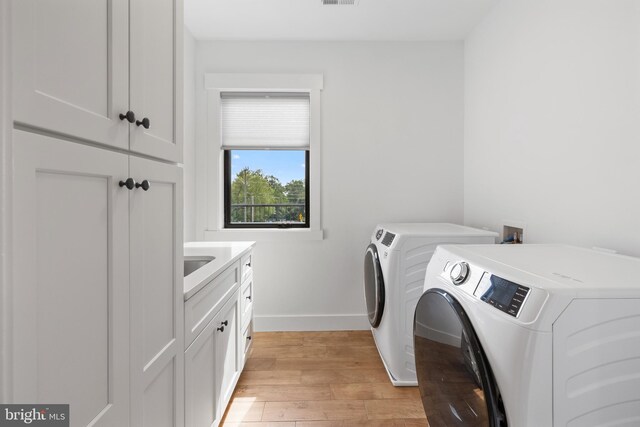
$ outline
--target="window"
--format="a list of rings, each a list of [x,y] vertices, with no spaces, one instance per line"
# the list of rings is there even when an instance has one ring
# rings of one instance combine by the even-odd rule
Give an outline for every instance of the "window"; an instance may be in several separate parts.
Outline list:
[[[257,227],[261,228],[278,227],[282,228],[309,227],[309,208],[308,183],[309,153],[305,150],[225,150],[224,158],[225,176],[225,228],[244,228]]]
[[[220,92],[220,114],[221,146],[224,153],[224,228],[310,228],[309,194],[310,146],[310,98],[308,93],[266,92]]]
[[[223,241],[286,241],[323,239],[321,215],[321,97],[324,83],[322,74],[205,73],[204,86],[206,90],[207,120],[197,127],[202,136],[196,140],[196,230],[204,240]],[[251,173],[258,171],[276,190],[269,189],[266,194],[251,190]],[[248,173],[236,182],[234,195],[234,182],[245,167]],[[246,178],[246,203],[244,178]],[[269,177],[277,177],[278,183]]]

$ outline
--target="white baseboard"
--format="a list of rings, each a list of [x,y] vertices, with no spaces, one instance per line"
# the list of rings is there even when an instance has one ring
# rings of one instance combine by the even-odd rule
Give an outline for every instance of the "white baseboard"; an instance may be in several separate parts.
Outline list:
[[[254,318],[254,330],[258,332],[285,331],[325,331],[348,330],[366,330],[370,329],[370,325],[368,321],[367,315],[274,315],[260,316],[256,315]]]

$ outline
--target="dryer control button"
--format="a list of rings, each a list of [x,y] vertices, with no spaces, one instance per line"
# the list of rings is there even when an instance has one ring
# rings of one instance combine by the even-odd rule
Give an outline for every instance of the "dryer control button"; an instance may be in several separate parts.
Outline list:
[[[460,285],[465,282],[469,275],[469,267],[468,263],[464,262],[459,262],[454,264],[450,272],[450,277],[454,285]]]

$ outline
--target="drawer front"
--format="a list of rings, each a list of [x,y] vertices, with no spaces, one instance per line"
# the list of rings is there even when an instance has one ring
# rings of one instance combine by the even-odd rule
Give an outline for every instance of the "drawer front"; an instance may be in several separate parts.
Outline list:
[[[241,281],[244,282],[251,274],[252,276],[253,269],[252,252],[247,253],[249,254],[244,255],[241,259],[241,277],[242,277]]]
[[[242,349],[243,365],[246,360],[253,341],[253,322],[249,322],[249,324],[244,329],[242,337]]]
[[[239,276],[240,264],[236,262],[222,273],[206,285],[193,296],[185,302],[185,348],[187,348],[215,315],[225,301],[238,289],[239,283]]]
[[[252,275],[244,281],[242,285],[240,298],[241,298],[240,304],[241,316],[241,324],[244,329],[252,317],[253,299],[253,277]]]

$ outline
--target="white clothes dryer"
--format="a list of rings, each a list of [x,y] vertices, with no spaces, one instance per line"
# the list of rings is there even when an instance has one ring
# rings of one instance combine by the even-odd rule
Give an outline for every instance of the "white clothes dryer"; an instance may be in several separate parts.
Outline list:
[[[378,225],[374,231],[364,259],[364,275],[365,297],[369,319],[376,344],[391,381],[395,386],[413,386],[417,385],[413,347],[413,320],[416,304],[422,293],[426,268],[437,246],[444,243],[467,244],[495,243],[497,233],[454,224],[442,223],[389,223]]]
[[[420,392],[429,424],[433,427],[454,425],[459,426],[544,427],[640,426],[640,259],[562,245],[484,245],[480,246],[440,246],[428,266],[424,289],[415,313],[415,352]]]

